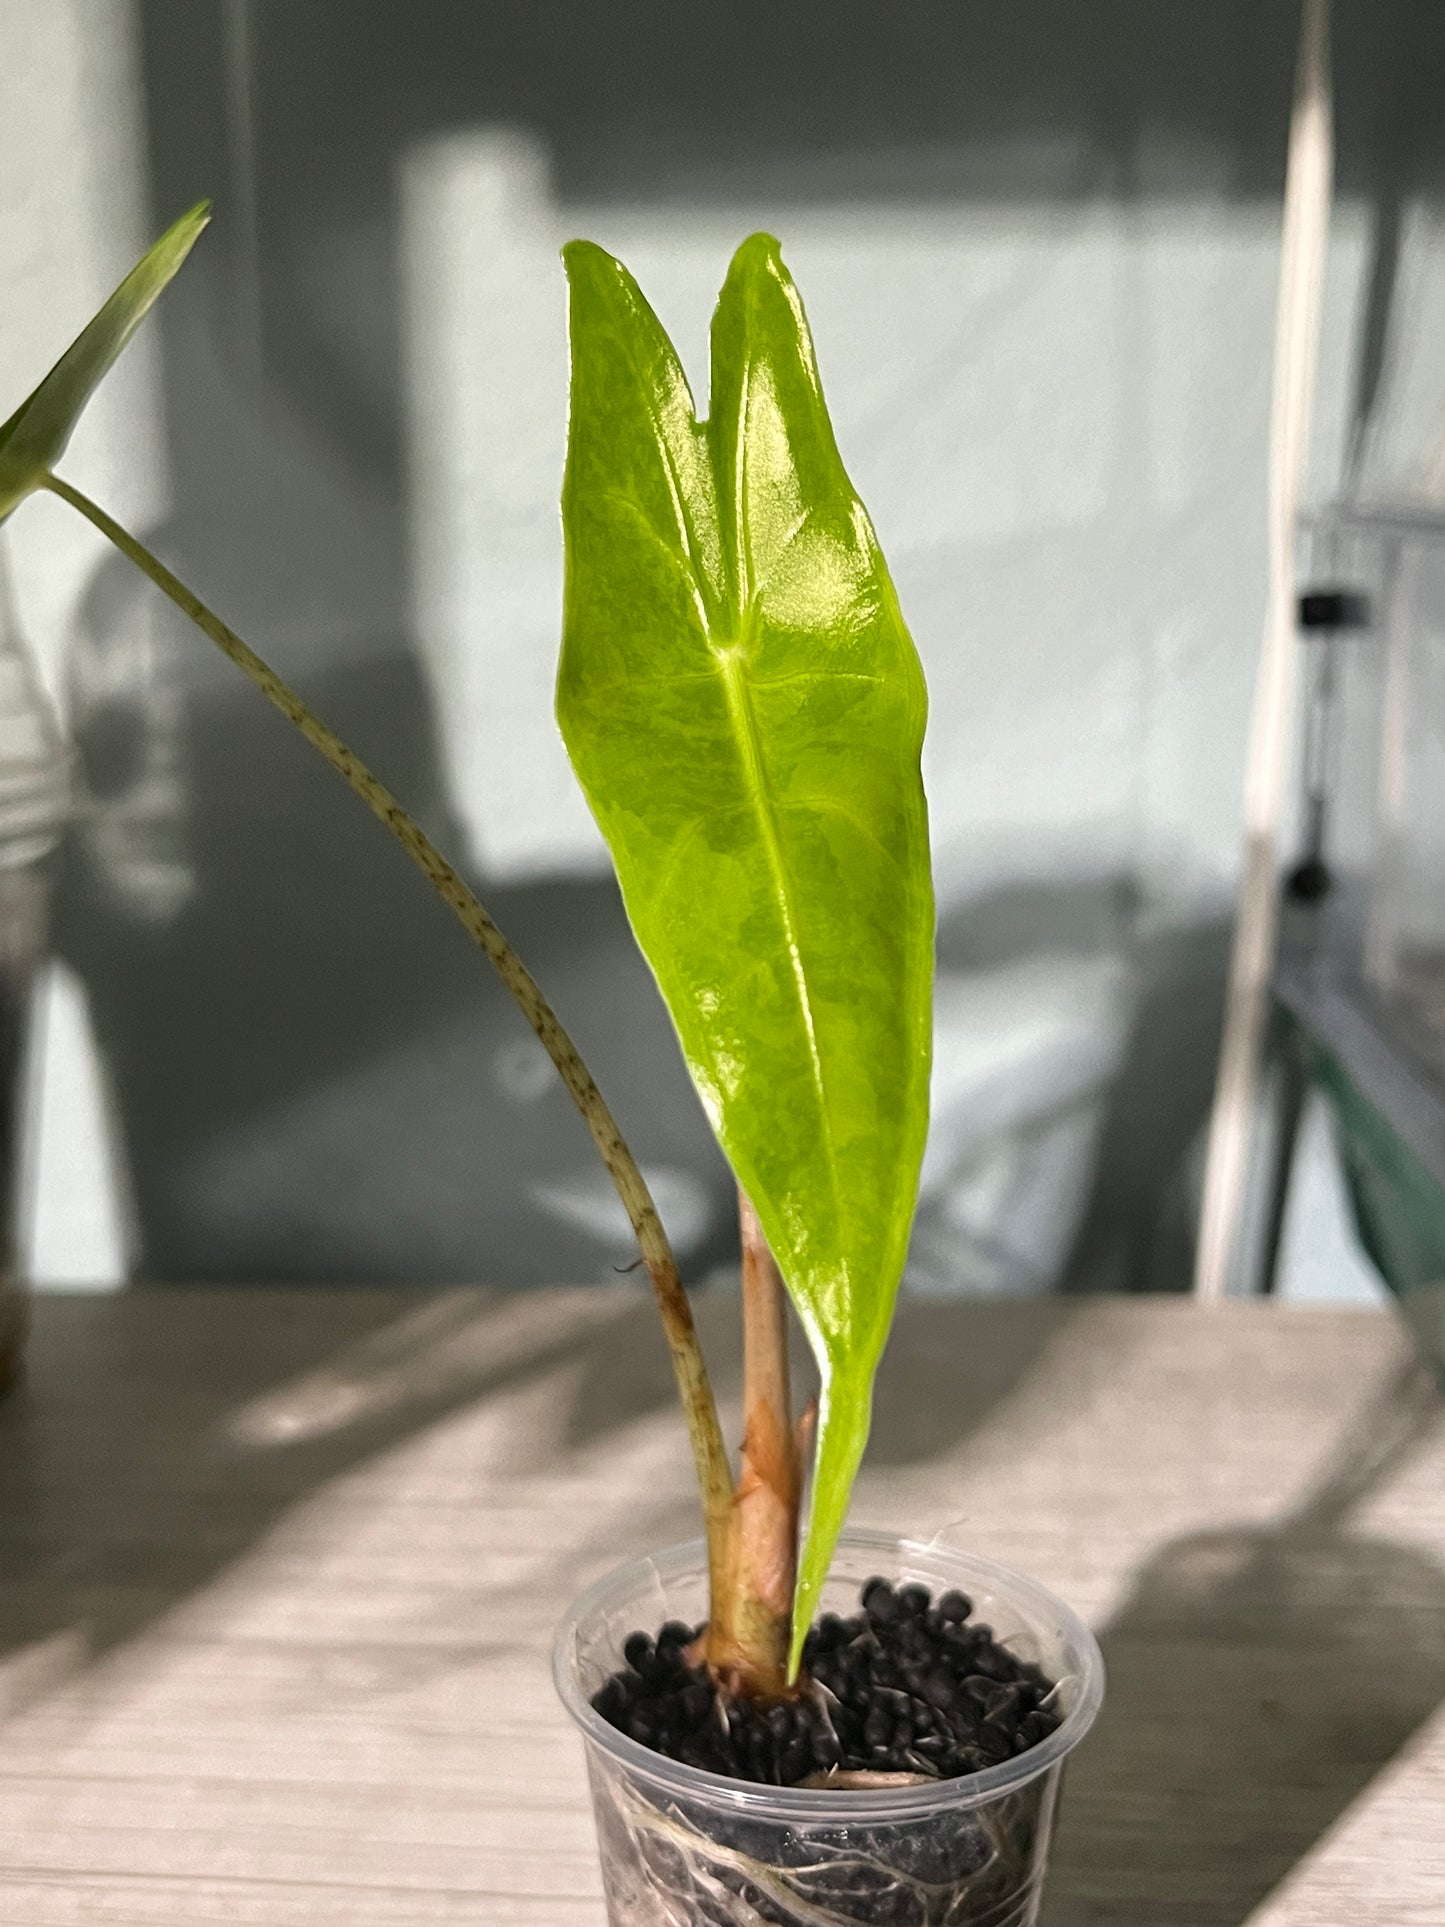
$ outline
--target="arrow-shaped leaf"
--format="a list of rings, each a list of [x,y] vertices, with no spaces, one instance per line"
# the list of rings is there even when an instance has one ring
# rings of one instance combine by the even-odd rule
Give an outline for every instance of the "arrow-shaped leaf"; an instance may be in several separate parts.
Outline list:
[[[209,203],[203,201],[174,223],[148,251],[34,391],[0,429],[0,522],[4,521],[27,495],[39,488],[59,460],[90,397],[157,298],[181,266],[209,217]]]
[[[719,1140],[766,1231],[823,1373],[818,1446],[794,1622],[793,1665],[818,1600],[867,1435],[874,1373],[888,1333],[913,1214],[927,1116],[933,923],[925,801],[918,767],[927,705],[922,673],[871,525],[837,454],[800,299],[771,236],[754,235],[736,254],[713,321],[711,420],[701,425],[672,345],[625,268],[590,243],[569,245],[573,373],[564,508],[568,571],[557,714],[571,758],[613,855],[632,925],[655,973]]]

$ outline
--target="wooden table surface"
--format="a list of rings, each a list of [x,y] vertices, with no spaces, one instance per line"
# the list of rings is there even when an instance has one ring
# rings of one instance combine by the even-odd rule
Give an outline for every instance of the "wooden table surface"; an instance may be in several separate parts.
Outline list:
[[[0,1407],[0,1920],[8,1927],[416,1926],[599,1927],[602,1914],[580,1750],[550,1693],[548,1631],[570,1595],[618,1559],[695,1531],[686,1447],[649,1301],[625,1287],[523,1294],[211,1289],[39,1301],[26,1383]],[[1440,1400],[1387,1314],[1152,1300],[905,1306],[885,1371],[856,1521],[951,1539],[1030,1570],[1077,1605],[1099,1630],[1111,1676],[1105,1715],[1071,1768],[1046,1909],[1047,1927],[1441,1927],[1445,1913],[1445,1434]],[[699,1318],[731,1411],[733,1302],[704,1293]]]

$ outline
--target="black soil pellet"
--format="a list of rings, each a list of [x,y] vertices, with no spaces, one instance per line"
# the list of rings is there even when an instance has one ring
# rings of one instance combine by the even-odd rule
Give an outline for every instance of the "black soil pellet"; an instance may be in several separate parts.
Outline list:
[[[730,1701],[715,1688],[703,1666],[688,1664],[687,1649],[704,1629],[669,1620],[655,1636],[636,1631],[624,1642],[625,1667],[606,1680],[591,1702],[606,1721],[649,1748],[698,1769],[763,1784],[789,1786],[827,1769],[903,1772],[946,1779],[973,1772],[1027,1751],[1056,1729],[1061,1719],[1050,1703],[1054,1684],[1039,1667],[1012,1654],[985,1624],[972,1621],[973,1604],[961,1591],[947,1590],[935,1602],[927,1588],[913,1582],[897,1588],[876,1576],[861,1588],[859,1612],[847,1617],[825,1612],[811,1631],[804,1648],[804,1689],[798,1697],[770,1705]]]

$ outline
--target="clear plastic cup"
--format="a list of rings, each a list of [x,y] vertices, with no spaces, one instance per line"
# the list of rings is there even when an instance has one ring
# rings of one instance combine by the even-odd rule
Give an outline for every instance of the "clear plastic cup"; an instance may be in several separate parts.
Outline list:
[[[840,1540],[822,1609],[856,1612],[859,1588],[870,1575],[968,1593],[981,1620],[1020,1657],[1036,1661],[1057,1683],[1052,1705],[1063,1716],[1059,1728],[1024,1754],[976,1773],[921,1786],[855,1791],[770,1788],[703,1772],[653,1753],[611,1726],[592,1709],[589,1698],[622,1663],[622,1643],[633,1630],[656,1631],[668,1618],[695,1623],[707,1615],[706,1567],[700,1540],[624,1565],[583,1594],[560,1625],[554,1648],[554,1676],[561,1699],[584,1735],[610,1927],[1008,1927],[1029,1927],[1037,1918],[1064,1761],[1092,1725],[1104,1692],[1103,1660],[1092,1634],[1071,1610],[1034,1581],[988,1560],[870,1532],[848,1531]]]

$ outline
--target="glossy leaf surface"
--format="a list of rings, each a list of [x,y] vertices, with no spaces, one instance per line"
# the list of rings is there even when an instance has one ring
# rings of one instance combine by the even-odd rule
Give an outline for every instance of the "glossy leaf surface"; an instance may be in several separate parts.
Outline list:
[[[199,204],[173,224],[147,252],[35,390],[0,428],[0,522],[6,519],[27,495],[39,488],[59,460],[91,395],[162,291],[177,272],[209,218],[209,203]]]
[[[918,768],[927,706],[923,676],[875,536],[835,446],[801,302],[772,237],[754,235],[735,256],[712,324],[711,419],[701,424],[673,347],[626,269],[595,245],[568,247],[573,362],[569,448],[563,499],[568,571],[557,714],[575,768],[613,854],[632,925],[657,978],[716,1134],[761,1221],[814,1349],[823,1378],[812,1498],[795,1611],[794,1660],[815,1607],[867,1435],[874,1373],[888,1333],[912,1220],[927,1116],[933,927],[925,800]]]

